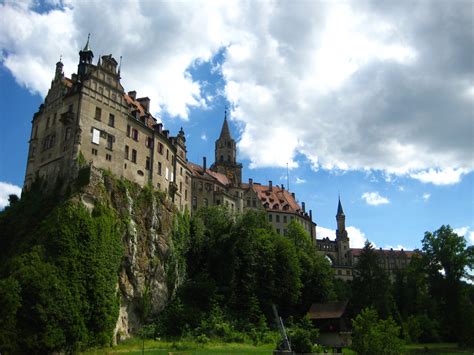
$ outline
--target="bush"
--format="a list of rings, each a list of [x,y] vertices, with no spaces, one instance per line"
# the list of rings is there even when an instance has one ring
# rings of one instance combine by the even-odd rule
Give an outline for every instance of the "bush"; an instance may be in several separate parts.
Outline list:
[[[352,340],[352,349],[361,355],[378,354],[383,355],[400,354],[403,345],[403,341],[398,336],[400,332],[400,327],[390,318],[386,320],[380,320],[376,311],[370,308],[365,308],[352,322],[353,327]]]

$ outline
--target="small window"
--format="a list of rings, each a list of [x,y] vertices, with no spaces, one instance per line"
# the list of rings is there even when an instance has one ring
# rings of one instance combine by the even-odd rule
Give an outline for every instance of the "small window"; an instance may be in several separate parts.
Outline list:
[[[92,149],[92,155],[93,155],[97,156],[98,152],[97,149],[93,148]]]
[[[194,196],[192,198],[192,205],[193,209],[196,209],[197,207],[197,198],[198,197]]]
[[[162,175],[162,163],[160,162],[158,162],[158,171],[157,171],[160,176]]]
[[[108,124],[110,127],[114,127],[115,125],[115,116],[113,114],[109,114],[109,120]]]
[[[133,163],[136,163],[137,159],[137,151],[134,149],[132,149],[132,153],[131,160]]]
[[[150,157],[146,157],[146,164],[145,168],[146,170],[150,170],[151,166],[151,162]]]
[[[127,145],[125,145],[124,155],[124,159],[128,160],[129,158],[129,146]]]
[[[276,230],[277,234],[280,234],[280,229],[277,228]]]
[[[166,153],[166,159],[169,160],[169,151],[167,148]]]
[[[287,223],[287,217],[285,214],[283,217],[283,222],[286,223]]]
[[[276,217],[276,222],[279,223],[280,221],[280,217],[278,214],[274,217]]]
[[[46,128],[49,128],[50,124],[50,118],[48,115],[46,123]]]
[[[253,199],[252,202],[252,206],[255,207],[256,207],[256,199]]]
[[[69,127],[66,128],[65,137],[65,141],[68,141],[71,137],[71,128]]]
[[[204,206],[207,207],[208,207],[208,199],[206,198],[204,198],[203,203],[204,201]]]
[[[269,214],[268,218],[269,222],[272,222],[273,219],[272,216],[273,218],[272,214]]]
[[[112,156],[110,154],[106,154],[106,159],[107,161],[111,161],[112,160]]]
[[[169,180],[169,170],[167,166],[165,169],[165,179],[168,180]]]
[[[181,194],[182,191],[182,182],[180,182],[179,185],[179,190]]]
[[[183,173],[183,169],[184,168],[180,167],[180,174],[182,177]]]
[[[113,148],[113,146],[114,136],[110,135],[107,135],[107,144],[106,148],[110,150],[114,149]]]
[[[158,152],[163,155],[163,152],[164,148],[163,150],[164,147],[162,143],[159,143],[158,146]]]
[[[137,129],[132,129],[132,137],[135,141],[139,141],[139,133]]]
[[[145,143],[146,147],[151,148],[153,148],[153,138],[149,137],[147,137]]]
[[[247,199],[247,207],[250,207],[251,205],[251,200],[249,199]]]
[[[94,117],[95,119],[100,121],[101,119],[101,108],[97,107],[96,108],[95,113],[95,117]]]
[[[54,126],[56,124],[57,114],[58,113],[54,113],[53,118],[52,125]]]
[[[185,190],[185,200],[189,199],[188,198],[188,193],[186,192],[188,192],[186,188]]]
[[[129,125],[127,125],[127,137],[130,137],[131,131],[131,126]]]

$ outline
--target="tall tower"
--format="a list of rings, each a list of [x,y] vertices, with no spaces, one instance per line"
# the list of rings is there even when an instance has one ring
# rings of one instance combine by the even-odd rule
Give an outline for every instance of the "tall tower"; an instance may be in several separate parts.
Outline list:
[[[347,265],[348,262],[347,253],[349,250],[349,241],[348,234],[345,227],[345,215],[342,206],[341,201],[339,196],[337,212],[336,217],[337,224],[336,237],[337,248],[338,258],[338,265]]]
[[[242,164],[237,162],[237,152],[236,143],[230,133],[227,120],[227,111],[226,109],[224,120],[219,138],[215,141],[215,161],[211,168],[211,170],[221,173],[227,176],[231,183],[235,186],[241,185],[241,178]]]
[[[90,37],[89,33],[88,38],[85,46],[79,53],[78,75],[80,81],[82,81],[84,77],[88,74],[90,66],[92,66],[92,61],[94,56],[92,51],[89,46]]]

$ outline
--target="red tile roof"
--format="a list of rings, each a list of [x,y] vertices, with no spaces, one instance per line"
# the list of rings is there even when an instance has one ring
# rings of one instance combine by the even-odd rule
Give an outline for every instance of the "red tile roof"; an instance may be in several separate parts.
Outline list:
[[[397,257],[401,257],[405,256],[410,258],[417,253],[416,251],[406,250],[402,250],[382,249],[375,249],[373,250],[377,253],[382,254],[385,256],[395,255]],[[363,249],[359,248],[351,248],[351,254],[354,256],[360,256],[362,252]]]
[[[128,105],[132,111],[138,110],[140,113],[140,117],[145,117],[145,123],[149,128],[153,128],[157,121],[150,113],[146,113],[145,109],[144,108],[140,103],[140,102],[131,98],[128,94],[124,93],[124,97]]]
[[[187,162],[188,167],[192,173],[193,175],[197,176],[213,181],[225,186],[229,186],[230,182],[228,178],[223,174],[215,172],[207,168],[205,174],[203,174],[203,167],[200,165],[191,162]]]
[[[262,185],[254,183],[252,185],[246,184],[242,184],[246,188],[251,188],[254,190],[262,204],[262,205],[269,204],[267,210],[274,210],[287,212],[298,213],[304,215],[302,209],[290,192],[278,186],[272,186],[271,192],[269,186]]]

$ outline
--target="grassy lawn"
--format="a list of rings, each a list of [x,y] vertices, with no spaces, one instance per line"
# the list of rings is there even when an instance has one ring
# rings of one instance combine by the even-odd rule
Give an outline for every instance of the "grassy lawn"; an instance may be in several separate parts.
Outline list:
[[[263,355],[271,355],[275,347],[275,344],[264,344],[256,346],[244,343],[233,343],[211,342],[205,344],[201,344],[191,341],[167,341],[145,340],[144,352],[147,354],[166,355],[194,355],[217,354],[226,354],[235,355],[242,354]],[[404,349],[404,354],[442,354],[446,355],[451,354],[455,355],[464,354],[474,354],[474,348],[460,348],[457,344],[451,343],[434,343],[432,344],[414,344],[406,345]],[[142,353],[142,341],[139,339],[129,339],[112,348],[104,348],[92,350],[82,353],[87,355],[98,354],[135,354],[137,355]],[[356,355],[355,352],[349,349],[344,349],[342,354],[351,355]]]

